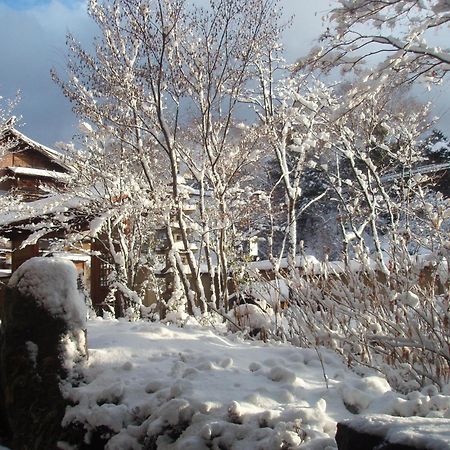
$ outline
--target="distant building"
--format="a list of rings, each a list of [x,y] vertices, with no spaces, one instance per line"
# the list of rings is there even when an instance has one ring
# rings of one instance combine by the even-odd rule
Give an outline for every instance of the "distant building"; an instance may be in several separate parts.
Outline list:
[[[438,163],[434,162],[432,163],[423,164],[407,171],[388,174],[384,175],[380,180],[384,183],[388,183],[403,178],[407,179],[407,178],[418,175],[423,175],[428,177],[427,184],[430,184],[433,189],[443,194],[445,198],[450,198],[450,162],[444,162]]]

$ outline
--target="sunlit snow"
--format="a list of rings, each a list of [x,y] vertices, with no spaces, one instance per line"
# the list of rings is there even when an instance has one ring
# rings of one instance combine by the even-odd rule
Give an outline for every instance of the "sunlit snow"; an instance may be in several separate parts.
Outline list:
[[[105,424],[112,434],[106,449],[138,449],[150,441],[160,449],[200,449],[215,448],[242,449],[276,449],[288,444],[293,449],[335,449],[336,422],[353,416],[357,413],[408,415],[420,404],[416,414],[445,417],[450,404],[450,397],[428,392],[405,396],[393,392],[384,378],[368,372],[364,378],[347,369],[335,354],[321,349],[304,349],[276,342],[251,341],[225,331],[191,325],[180,328],[169,324],[97,319],[88,323],[89,361],[83,369],[85,381],[80,387],[66,389],[67,396],[77,404],[66,411],[65,423],[80,421],[88,431]]]

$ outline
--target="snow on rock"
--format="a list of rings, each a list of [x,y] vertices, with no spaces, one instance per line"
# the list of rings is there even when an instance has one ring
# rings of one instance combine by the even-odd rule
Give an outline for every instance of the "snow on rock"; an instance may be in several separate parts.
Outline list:
[[[108,429],[106,449],[119,450],[146,448],[196,450],[212,448],[226,448],[232,450],[297,448],[313,450],[336,449],[334,438],[337,421],[353,417],[351,405],[361,413],[391,413],[403,403],[426,405],[419,412],[434,417],[448,414],[450,397],[434,392],[423,392],[409,397],[394,393],[384,379],[373,374],[361,377],[347,369],[334,353],[319,349],[329,384],[327,388],[318,354],[315,349],[300,349],[287,344],[244,340],[240,335],[190,325],[180,328],[169,324],[96,319],[88,322],[90,357],[83,370],[85,382],[66,393],[75,406],[67,409],[64,423],[79,422],[84,425],[88,441],[96,427],[104,426]]]
[[[341,394],[346,407],[351,411],[357,413],[366,410],[370,407],[377,408],[377,403],[378,399],[383,398],[383,401],[386,401],[384,394],[392,393],[389,383],[384,379],[378,376],[368,376],[359,380],[355,383],[353,379],[349,382],[343,380],[338,389]]]
[[[361,433],[366,433],[377,436],[381,436],[390,443],[395,444],[409,445],[415,448],[425,448],[428,450],[450,450],[450,420],[444,419],[410,417],[406,418],[394,417],[386,415],[374,415],[363,417],[355,418],[345,422],[353,429]]]
[[[13,274],[8,284],[9,288],[17,288],[21,295],[33,297],[39,304],[54,316],[64,319],[73,330],[85,328],[86,314],[86,307],[77,287],[77,278],[78,274],[76,268],[72,262],[66,259],[58,258],[34,257],[23,263]]]

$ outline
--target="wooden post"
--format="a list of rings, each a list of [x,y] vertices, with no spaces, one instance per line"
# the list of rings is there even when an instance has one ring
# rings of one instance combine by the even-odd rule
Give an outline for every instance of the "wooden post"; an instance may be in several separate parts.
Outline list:
[[[32,257],[39,256],[39,243],[28,245],[22,248],[20,248],[24,240],[29,236],[20,234],[11,238],[12,259],[11,262],[12,273],[16,271],[19,266],[24,262]]]

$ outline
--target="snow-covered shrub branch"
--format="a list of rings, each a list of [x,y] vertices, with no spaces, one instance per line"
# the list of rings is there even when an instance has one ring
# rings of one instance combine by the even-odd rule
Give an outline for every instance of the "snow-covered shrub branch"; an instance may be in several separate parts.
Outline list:
[[[371,78],[382,77],[386,69],[403,72],[406,74],[406,81],[410,82],[422,77],[433,83],[440,82],[448,73],[450,66],[450,51],[445,46],[445,35],[450,19],[448,2],[440,0],[425,1],[411,0],[392,0],[388,1],[374,0],[339,0],[337,5],[328,15],[330,26],[321,38],[320,47],[314,50],[309,58],[325,70],[338,66],[347,71],[354,69],[367,60],[380,61],[378,70],[372,72]]]
[[[442,389],[449,382],[450,370],[449,338],[448,269],[447,259],[434,254],[411,256],[405,241],[398,237],[389,248],[390,257],[386,262],[390,271],[387,275],[377,268],[377,264],[366,254],[364,264],[362,256],[346,265],[338,266],[327,262],[319,273],[299,277],[292,289],[290,307],[285,310],[285,315],[290,325],[288,332],[289,339],[303,346],[317,345],[332,348],[345,358],[349,366],[356,367],[367,366],[375,368],[386,375],[394,389],[410,391],[433,383]]]

